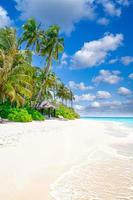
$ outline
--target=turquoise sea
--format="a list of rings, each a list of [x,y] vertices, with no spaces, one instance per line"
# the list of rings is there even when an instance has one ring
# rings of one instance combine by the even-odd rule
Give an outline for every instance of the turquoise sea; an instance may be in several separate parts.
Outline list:
[[[107,121],[120,122],[133,124],[133,117],[81,117],[81,119],[92,120],[103,121]]]

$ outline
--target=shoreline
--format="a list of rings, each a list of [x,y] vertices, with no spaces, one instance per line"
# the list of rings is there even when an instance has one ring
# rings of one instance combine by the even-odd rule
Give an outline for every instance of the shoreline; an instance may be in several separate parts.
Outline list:
[[[122,157],[126,155],[120,149],[119,145],[125,145],[129,143],[133,143],[133,138],[131,133],[133,129],[125,126],[118,122],[107,122],[83,120],[80,119],[72,121],[48,120],[42,122],[20,123],[9,123],[0,125],[0,144],[4,143],[0,147],[0,163],[2,163],[0,167],[0,182],[2,186],[0,190],[0,198],[6,200],[20,200],[24,199],[26,200],[30,199],[35,200],[53,200],[49,193],[53,191],[55,193],[54,189],[50,189],[51,185],[55,185],[56,190],[58,190],[57,186],[59,181],[64,174],[68,174],[72,171],[73,167],[80,168],[79,165],[88,159],[88,155],[92,152],[93,163],[96,158],[101,158],[101,161],[105,159],[102,153],[103,151],[115,158],[119,153]],[[133,157],[131,149],[129,152],[131,154],[131,158]],[[127,159],[129,159],[128,152],[126,152]],[[111,146],[115,144],[115,147]],[[7,187],[9,191],[6,191]]]

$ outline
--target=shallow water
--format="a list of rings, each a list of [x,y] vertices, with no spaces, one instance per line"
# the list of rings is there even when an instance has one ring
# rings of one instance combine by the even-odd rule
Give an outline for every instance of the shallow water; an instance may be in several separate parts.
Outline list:
[[[108,155],[101,159],[103,160],[98,159],[94,160],[89,160],[84,164],[73,168],[61,178],[52,186],[52,190],[51,194],[55,199],[59,200],[63,199],[64,200],[132,200],[133,198],[133,172],[132,174],[133,166],[133,160],[129,160],[121,158],[112,158]]]
[[[104,121],[118,122],[127,123],[128,125],[130,125],[128,124],[133,125],[133,117],[81,117],[81,119],[89,120]]]
[[[119,125],[114,127],[114,129],[106,130],[106,134],[114,138],[114,142],[106,147],[97,148],[90,156],[88,151],[88,156],[84,162],[71,168],[68,172],[61,176],[55,183],[51,185],[51,196],[56,200],[133,200],[133,130],[130,125],[129,127],[124,125],[121,129],[120,123]]]

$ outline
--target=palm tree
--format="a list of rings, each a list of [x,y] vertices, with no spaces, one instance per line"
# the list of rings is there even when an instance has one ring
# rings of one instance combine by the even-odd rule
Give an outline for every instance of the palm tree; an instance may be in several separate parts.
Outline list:
[[[69,99],[71,103],[71,109],[73,106],[73,102],[75,99],[73,92],[69,89]]]
[[[37,24],[35,20],[33,18],[29,18],[31,19],[28,19],[26,23],[23,25],[23,29],[24,31],[22,36],[19,40],[19,44],[21,45],[24,41],[26,44],[26,49],[29,49],[31,47],[32,49],[36,49],[35,50],[38,54],[40,50],[40,43],[43,38],[43,40],[45,39],[45,35],[44,31],[40,29],[41,24]]]
[[[52,93],[53,102],[54,101],[56,100],[57,93],[56,95],[57,92],[58,86],[60,84],[60,80],[53,71],[52,73],[51,71],[51,74],[50,72],[46,78],[46,83],[45,84],[49,91],[50,90]]]
[[[60,83],[58,87],[57,96],[62,100],[62,104],[64,103],[64,99],[66,102],[68,98],[68,91],[66,87],[63,83]]]
[[[38,25],[35,20],[31,19],[27,21],[27,23],[22,27],[24,28],[24,32],[20,41],[22,44],[22,42],[26,42],[27,43],[26,47],[28,48],[31,47],[35,47],[36,52],[41,56],[45,58],[46,64],[45,68],[44,66],[44,71],[45,75],[41,85],[40,89],[36,98],[36,105],[37,105],[41,97],[46,80],[47,75],[50,73],[52,65],[52,61],[54,60],[58,60],[58,57],[59,53],[63,52],[64,48],[64,39],[59,37],[59,33],[60,29],[57,25],[50,26],[47,31],[41,30],[40,28],[40,24]]]
[[[59,33],[60,29],[59,26],[55,25],[52,26],[51,25],[45,33],[46,40],[42,40],[41,49],[41,55],[46,57],[46,67],[44,69],[46,75],[50,72],[52,65],[52,60],[56,60],[57,62],[58,58],[60,52],[61,54],[64,50],[64,39],[59,37]]]
[[[16,37],[16,32],[14,29],[10,28],[2,28],[4,29],[0,29],[0,98],[3,102],[7,99],[9,99],[12,103],[16,102],[18,106],[24,104],[26,98],[31,98],[32,94],[32,75],[33,73],[32,68],[30,62],[31,60],[29,51],[22,51],[18,49],[18,43]]]

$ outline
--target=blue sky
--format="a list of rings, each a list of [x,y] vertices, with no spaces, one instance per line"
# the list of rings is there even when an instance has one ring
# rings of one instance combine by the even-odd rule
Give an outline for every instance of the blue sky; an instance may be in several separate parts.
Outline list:
[[[111,115],[109,116],[116,115],[133,116],[133,19],[133,5],[131,0],[67,0],[65,1],[59,0],[0,0],[0,27],[9,26],[15,26],[20,34],[21,34],[21,25],[30,17],[34,17],[45,27],[55,23],[61,26],[61,33],[65,40],[65,52],[61,55],[59,63],[54,63],[53,69],[69,87],[74,91],[76,100],[74,105],[78,112],[83,115],[100,116]],[[34,58],[33,64],[41,66],[44,64],[38,58]]]

